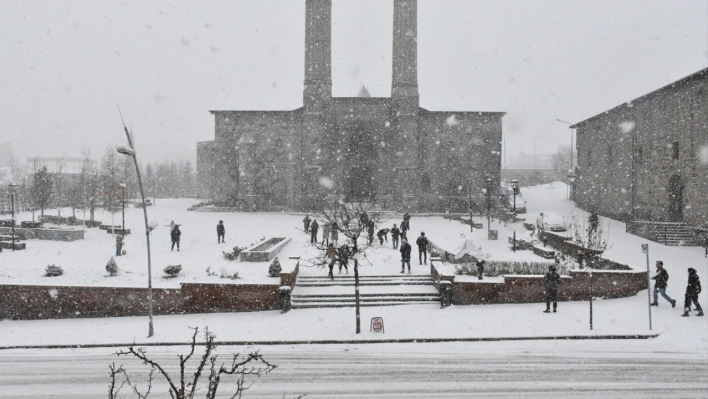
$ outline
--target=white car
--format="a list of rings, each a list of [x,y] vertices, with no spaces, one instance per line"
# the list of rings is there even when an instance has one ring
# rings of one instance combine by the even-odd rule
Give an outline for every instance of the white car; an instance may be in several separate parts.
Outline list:
[[[536,225],[539,230],[558,231],[566,231],[566,222],[565,218],[554,212],[550,211],[545,211],[540,213],[536,220]]]

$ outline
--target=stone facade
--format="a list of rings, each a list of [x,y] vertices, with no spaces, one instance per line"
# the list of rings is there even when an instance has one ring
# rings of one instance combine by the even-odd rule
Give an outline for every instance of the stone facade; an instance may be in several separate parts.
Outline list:
[[[676,82],[572,126],[577,129],[577,143],[578,159],[574,196],[579,207],[621,220],[645,220],[669,222],[681,222],[698,227],[708,228],[708,69],[703,69]]]
[[[392,96],[384,98],[359,97],[334,99],[331,94],[331,0],[306,0],[305,77],[302,108],[291,111],[211,111],[215,118],[215,140],[198,143],[197,169],[200,197],[213,199],[217,205],[235,207],[245,211],[317,210],[326,198],[344,198],[350,201],[376,201],[383,209],[441,211],[450,207],[454,211],[466,211],[470,196],[481,207],[484,203],[485,178],[493,178],[493,187],[499,187],[501,166],[502,112],[432,112],[419,107],[417,76],[417,2],[413,0],[394,0]]]

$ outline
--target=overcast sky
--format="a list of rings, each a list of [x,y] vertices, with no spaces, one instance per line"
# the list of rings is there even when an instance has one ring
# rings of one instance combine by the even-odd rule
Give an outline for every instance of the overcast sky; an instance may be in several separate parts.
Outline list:
[[[98,157],[108,145],[126,145],[116,105],[120,105],[127,123],[134,131],[141,160],[196,159],[196,142],[214,139],[214,120],[209,110],[290,110],[302,106],[305,0],[178,1],[54,1],[0,0],[0,143],[11,142],[19,159],[34,155],[77,157],[85,145]],[[551,151],[570,141],[569,129],[556,118],[575,123],[637,97],[708,66],[708,0],[536,0],[418,0],[419,85],[421,106],[429,110],[506,111],[503,129],[509,156],[533,151],[534,141]],[[373,96],[391,96],[392,0],[333,0],[333,95],[354,97],[364,83]]]

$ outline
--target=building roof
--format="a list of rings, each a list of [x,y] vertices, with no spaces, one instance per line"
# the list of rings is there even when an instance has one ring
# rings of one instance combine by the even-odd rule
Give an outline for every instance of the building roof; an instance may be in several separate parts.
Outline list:
[[[574,129],[595,119],[601,116],[624,107],[629,107],[631,103],[639,102],[659,94],[678,85],[684,84],[690,81],[701,77],[704,75],[708,75],[708,68],[705,68],[694,73],[662,87],[628,102],[624,103],[613,108],[579,122],[569,127],[569,128]]]

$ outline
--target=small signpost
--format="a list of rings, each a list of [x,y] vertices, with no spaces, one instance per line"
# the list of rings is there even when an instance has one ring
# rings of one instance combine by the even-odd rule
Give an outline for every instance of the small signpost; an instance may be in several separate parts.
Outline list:
[[[371,330],[375,333],[385,333],[384,328],[384,322],[382,317],[373,317],[371,320],[370,332]]]
[[[648,301],[649,321],[649,329],[652,330],[651,304],[651,296],[650,291],[651,287],[650,272],[649,251],[649,247],[648,243],[646,244],[641,244],[642,252],[646,254],[647,266],[647,272],[648,286],[647,290],[648,296]]]

